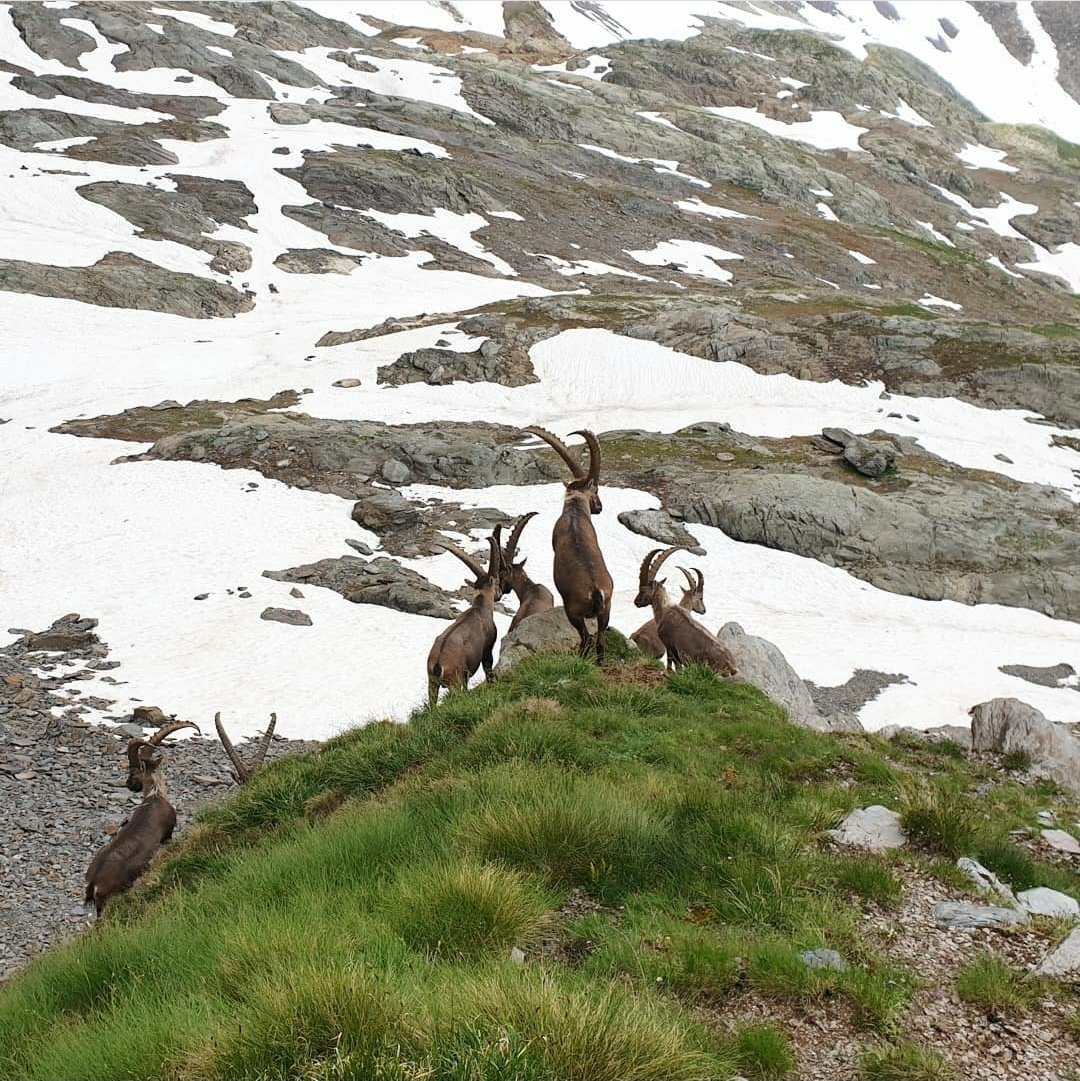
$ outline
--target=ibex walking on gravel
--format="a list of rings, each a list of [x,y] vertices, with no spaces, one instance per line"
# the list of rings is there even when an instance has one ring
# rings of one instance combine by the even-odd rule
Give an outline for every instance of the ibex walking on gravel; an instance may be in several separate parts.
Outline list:
[[[167,798],[163,776],[161,772],[162,758],[147,741],[137,751],[142,781],[142,801],[111,841],[95,855],[86,873],[84,903],[94,905],[96,914],[100,916],[106,902],[113,895],[126,891],[149,866],[160,845],[171,838],[177,821],[176,811]]]
[[[589,449],[589,467],[587,473],[562,441],[545,429],[531,426],[524,430],[539,437],[556,451],[570,470],[573,479],[567,482],[562,513],[555,524],[552,535],[554,554],[553,577],[569,621],[579,635],[581,655],[586,657],[595,644],[597,659],[602,665],[604,658],[604,637],[610,618],[613,584],[600,549],[591,516],[603,511],[598,492],[601,455],[598,439],[592,431],[577,431],[571,434],[582,435]],[[587,624],[590,619],[597,621],[595,637],[590,633]]]
[[[707,614],[703,598],[704,582],[702,571],[695,569],[693,573],[696,578],[685,568],[679,567],[687,581],[688,587],[684,589],[678,607],[697,614]],[[658,634],[656,619],[652,618],[629,637],[641,652],[656,659],[664,657],[666,649]]]
[[[694,663],[706,664],[725,677],[734,675],[737,669],[733,655],[715,636],[693,618],[689,611],[671,604],[665,589],[665,580],[656,581],[656,576],[664,562],[674,553],[685,550],[682,546],[665,549],[656,549],[648,553],[640,567],[639,590],[634,602],[637,607],[652,607],[658,636],[667,654],[667,667],[671,669]]]
[[[505,547],[501,546],[501,526],[496,528],[495,535],[501,549],[502,573],[502,593],[514,592],[519,602],[519,607],[511,622],[509,629],[511,631],[528,616],[552,609],[554,605],[553,595],[544,584],[533,582],[524,569],[525,559],[515,563],[514,559],[522,530],[537,511],[520,516],[514,524]]]
[[[427,661],[429,706],[437,702],[440,687],[464,689],[472,676],[482,664],[486,677],[490,679],[494,661],[493,652],[497,632],[493,617],[495,601],[502,597],[501,550],[494,534],[489,540],[490,556],[487,571],[471,557],[452,544],[445,543],[440,546],[464,562],[476,579],[468,585],[476,590],[470,607],[456,617],[451,625],[436,638]]]

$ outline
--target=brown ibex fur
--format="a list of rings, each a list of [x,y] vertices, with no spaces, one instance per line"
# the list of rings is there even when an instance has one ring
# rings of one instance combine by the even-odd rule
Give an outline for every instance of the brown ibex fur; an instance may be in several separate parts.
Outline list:
[[[427,664],[429,706],[437,702],[440,687],[464,689],[472,676],[482,664],[486,678],[490,679],[494,661],[493,650],[497,635],[493,616],[495,601],[502,597],[500,548],[494,534],[489,540],[489,566],[487,571],[475,560],[452,544],[439,545],[465,563],[476,578],[469,585],[476,590],[471,606],[459,615],[448,628],[437,637],[429,653]]]
[[[144,744],[138,751],[141,768],[143,800],[108,844],[95,855],[86,873],[84,902],[93,904],[99,917],[110,896],[126,891],[147,869],[161,844],[171,838],[177,821],[176,811],[166,797],[164,778],[160,770],[162,759],[149,744]]]
[[[704,582],[702,571],[695,569],[693,578],[687,568],[679,568],[687,580],[688,585],[683,591],[678,607],[697,614],[707,614],[703,598]],[[629,636],[631,640],[641,652],[656,659],[664,657],[666,649],[658,634],[656,621],[654,617]]]
[[[591,431],[577,431],[573,433],[582,435],[589,449],[590,463],[587,473],[562,441],[542,428],[529,426],[526,431],[539,437],[556,451],[570,470],[573,479],[567,482],[563,510],[553,529],[552,538],[554,553],[553,577],[568,619],[579,635],[581,656],[585,656],[595,647],[598,662],[602,664],[604,659],[604,637],[610,618],[613,584],[600,549],[591,516],[603,511],[598,492],[601,456],[599,441]],[[596,635],[591,635],[586,622],[591,619],[596,619]]]
[[[685,550],[682,546],[665,549],[656,549],[647,554],[640,568],[639,590],[634,602],[637,607],[652,607],[658,635],[667,655],[667,667],[671,669],[694,663],[706,664],[725,677],[733,676],[737,669],[734,657],[726,647],[685,609],[671,604],[665,589],[665,579],[657,581],[656,576],[664,562],[675,552]]]
[[[201,731],[195,723],[190,721],[180,722],[174,720],[163,726],[148,739],[138,738],[130,740],[125,751],[128,763],[128,775],[125,786],[132,791],[139,792],[143,790],[146,757],[142,748],[154,748],[159,746],[166,737],[181,729],[188,727],[194,728],[201,736]]]
[[[528,616],[552,609],[554,605],[553,594],[543,584],[532,581],[524,569],[525,559],[515,563],[514,558],[517,552],[517,545],[524,527],[537,512],[533,511],[519,517],[513,526],[505,548],[501,543],[501,526],[496,528],[495,535],[501,550],[502,574],[501,589],[503,594],[513,591],[518,598],[519,606],[508,629],[511,631]]]

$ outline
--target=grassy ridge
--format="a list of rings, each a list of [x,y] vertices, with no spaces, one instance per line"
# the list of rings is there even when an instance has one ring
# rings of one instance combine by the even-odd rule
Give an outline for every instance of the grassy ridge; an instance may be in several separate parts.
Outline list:
[[[118,902],[105,925],[68,948],[48,955],[0,993],[0,1076],[7,1078],[602,1079],[784,1077],[794,1061],[783,1032],[771,1025],[728,1023],[721,1009],[735,992],[811,1001],[825,995],[847,999],[869,1045],[888,1047],[917,981],[875,954],[860,938],[858,900],[893,905],[901,892],[889,861],[832,853],[819,844],[820,835],[851,807],[871,802],[902,803],[930,849],[971,842],[1008,863],[1024,856],[1005,836],[1046,795],[1038,790],[999,784],[983,809],[968,799],[959,820],[953,806],[971,779],[968,765],[945,750],[895,749],[869,738],[825,736],[795,728],[758,692],[694,668],[668,677],[649,665],[601,671],[573,657],[540,657],[495,684],[455,696],[401,726],[379,724],[347,734],[310,756],[279,762],[204,819],[139,890]],[[809,970],[797,954],[822,945],[840,950],[852,965],[847,971]],[[1020,868],[1036,881],[1059,885],[1073,874],[1029,861]],[[929,763],[934,782],[913,787],[908,775],[912,762]],[[987,995],[976,972],[970,993]]]

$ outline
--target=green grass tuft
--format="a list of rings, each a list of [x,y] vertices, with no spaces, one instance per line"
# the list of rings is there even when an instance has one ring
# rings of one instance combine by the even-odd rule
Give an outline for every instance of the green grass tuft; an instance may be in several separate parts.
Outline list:
[[[958,972],[955,981],[956,991],[961,1000],[975,1004],[992,1013],[1023,1014],[1038,1001],[1040,987],[1038,981],[1028,981],[1001,959],[989,953],[983,953],[967,964]]]
[[[902,1041],[896,1044],[880,1046],[867,1050],[862,1057],[862,1078],[866,1081],[951,1081],[957,1076],[952,1067],[936,1052],[909,1041]]]
[[[796,1063],[787,1037],[772,1024],[743,1025],[737,1032],[734,1039],[740,1070],[753,1081],[780,1081],[790,1075]]]

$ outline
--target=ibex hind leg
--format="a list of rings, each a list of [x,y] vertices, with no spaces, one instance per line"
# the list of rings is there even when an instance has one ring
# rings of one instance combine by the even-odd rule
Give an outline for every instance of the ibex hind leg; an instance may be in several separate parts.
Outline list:
[[[440,687],[440,680],[436,677],[430,676],[428,680],[428,706],[432,707],[437,704]]]
[[[579,636],[579,656],[586,657],[590,655],[593,644],[592,637],[589,632],[585,619],[580,617],[574,618],[568,615],[568,619],[571,624]]]
[[[610,612],[605,609],[600,612],[597,617],[596,648],[597,663],[602,666],[605,660],[606,632],[608,625],[610,616]]]
[[[492,650],[488,650],[484,655],[482,659],[482,665],[485,675],[485,680],[489,682],[493,680],[492,671],[494,664],[493,654]]]

